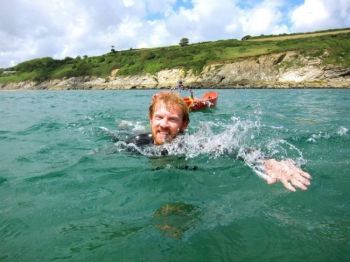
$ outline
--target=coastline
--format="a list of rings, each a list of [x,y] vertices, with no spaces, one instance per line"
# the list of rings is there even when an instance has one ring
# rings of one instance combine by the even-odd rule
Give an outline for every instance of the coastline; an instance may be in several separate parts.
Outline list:
[[[311,57],[303,56],[299,53],[295,51],[289,51],[287,52],[277,53],[242,59],[228,63],[217,63],[208,65],[203,68],[201,72],[196,73],[191,70],[187,71],[182,68],[177,68],[162,70],[154,74],[147,73],[143,74],[126,76],[118,75],[118,68],[112,70],[109,76],[105,78],[93,76],[84,76],[49,80],[38,82],[29,80],[16,83],[0,83],[0,90],[96,90],[165,89],[174,88],[181,79],[185,86],[195,89],[213,88],[218,89],[244,89],[248,88],[261,89],[285,89],[296,88],[300,89],[309,88],[321,89],[328,88],[337,88],[350,89],[350,68],[346,68],[338,66],[326,65],[323,62],[323,57]]]
[[[340,87],[334,87],[330,86],[326,87],[314,87],[310,86],[298,87],[269,87],[270,86],[262,87],[222,87],[212,86],[210,87],[190,87],[190,89],[197,90],[349,90],[350,86]],[[55,89],[51,88],[45,89],[0,89],[0,93],[3,92],[33,92],[42,91],[46,92],[65,91],[73,91],[71,92],[78,91],[124,91],[157,90],[172,90],[169,88],[163,87],[161,88],[141,88],[127,89],[123,88],[121,89],[97,89],[93,88],[87,89],[80,88],[72,89],[67,88],[65,89]]]

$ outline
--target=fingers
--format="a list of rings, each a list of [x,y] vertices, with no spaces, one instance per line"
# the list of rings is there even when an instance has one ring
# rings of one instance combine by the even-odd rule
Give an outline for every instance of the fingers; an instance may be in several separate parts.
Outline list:
[[[293,161],[289,159],[280,161],[277,161],[273,159],[265,160],[264,166],[267,177],[265,179],[269,185],[279,181],[282,183],[284,187],[291,191],[295,192],[297,188],[303,190],[307,190],[307,188],[310,184],[311,175],[303,171],[298,167],[296,165]]]
[[[302,183],[303,185],[308,186],[310,185],[310,183],[309,179],[305,178],[300,172],[293,172],[295,173],[291,173],[290,177],[291,177],[290,179],[295,181],[298,182]]]
[[[303,190],[307,190],[307,186],[311,185],[310,184],[309,180],[303,176],[301,172],[298,171],[302,171],[301,170],[297,168],[289,170],[288,171],[285,175],[285,179],[291,184],[295,187]]]
[[[297,166],[296,165],[292,160],[289,159],[285,161],[287,162],[289,167],[293,172],[293,173],[297,173],[301,175],[303,177],[309,180],[312,179],[311,175],[309,173],[305,172],[302,170]]]
[[[305,185],[308,186],[310,185],[310,183],[309,179],[306,178],[302,176],[300,176],[298,180]]]
[[[291,179],[290,181],[292,185],[299,188],[303,190],[307,190],[307,187],[301,182],[295,179]]]
[[[296,190],[292,185],[293,184],[289,183],[287,179],[281,179],[281,181],[284,186],[284,187],[293,192],[297,191]]]
[[[299,173],[304,177],[310,180],[312,179],[311,175],[309,173],[305,172],[300,169],[299,168]]]
[[[294,186],[299,188],[303,190],[307,190],[307,186],[309,186],[311,177],[307,172],[305,172],[298,167],[297,167],[293,161],[288,161],[287,159],[289,168],[288,173],[289,179],[290,181]]]

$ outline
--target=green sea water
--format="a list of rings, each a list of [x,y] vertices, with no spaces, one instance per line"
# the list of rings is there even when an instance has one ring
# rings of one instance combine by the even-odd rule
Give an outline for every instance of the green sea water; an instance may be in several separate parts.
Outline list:
[[[110,136],[122,137],[149,131],[147,112],[150,99],[156,90],[142,91],[62,91],[0,92],[0,261],[245,261],[350,261],[350,107],[350,90],[218,90],[219,96],[217,108],[205,111],[191,113],[190,127],[185,137],[189,146],[169,148],[169,156],[160,157],[149,151],[140,150],[140,155],[127,151],[121,142],[114,143]],[[267,185],[244,161],[237,159],[235,151],[245,147],[254,147],[267,156],[279,159],[292,158],[314,177],[308,191],[289,192],[279,184]],[[205,90],[196,90],[195,95],[200,96]]]

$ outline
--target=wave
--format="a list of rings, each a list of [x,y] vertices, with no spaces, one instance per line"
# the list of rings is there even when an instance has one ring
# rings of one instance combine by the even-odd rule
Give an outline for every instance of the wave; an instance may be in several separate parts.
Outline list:
[[[0,177],[0,185],[1,185],[6,182],[7,182],[7,179],[2,177]]]
[[[29,135],[35,132],[42,131],[49,132],[63,128],[65,126],[64,124],[49,120],[45,120],[43,121],[35,124],[25,129],[26,130],[19,131],[15,134],[20,135]]]
[[[262,163],[261,159],[268,157],[279,159],[292,158],[299,166],[306,163],[301,150],[291,142],[278,136],[278,132],[285,131],[284,127],[281,127],[261,125],[260,118],[260,114],[256,114],[253,119],[243,119],[239,117],[233,116],[227,121],[213,121],[199,122],[197,129],[191,129],[184,134],[177,137],[173,142],[159,146],[138,146],[134,144],[127,144],[125,140],[116,142],[114,146],[116,152],[129,151],[135,152],[150,158],[161,157],[165,155],[172,156],[181,156],[187,159],[192,159],[201,156],[205,156],[211,159],[228,156],[234,158],[243,159],[247,165],[253,168]],[[125,130],[118,129],[113,131],[105,128],[100,128],[108,135],[121,137],[120,135],[123,131],[128,130],[133,134],[138,133],[134,130],[140,131],[137,126],[141,125],[143,131],[145,127],[139,123],[133,122],[122,122],[121,128]]]
[[[306,138],[306,141],[309,143],[316,143],[319,141],[325,140],[340,139],[344,139],[348,138],[348,133],[349,129],[345,127],[341,126],[335,130],[327,131],[318,131],[320,132],[313,133]]]

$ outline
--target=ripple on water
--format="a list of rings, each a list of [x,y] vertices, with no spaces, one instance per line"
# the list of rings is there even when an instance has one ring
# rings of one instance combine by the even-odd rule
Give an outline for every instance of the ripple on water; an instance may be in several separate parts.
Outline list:
[[[28,182],[34,182],[51,179],[60,178],[66,175],[67,173],[65,169],[62,170],[52,171],[45,173],[44,174],[35,176],[28,178],[24,179]]]
[[[12,218],[1,217],[0,220],[0,235],[2,239],[11,239],[19,237],[22,234],[30,227],[22,220],[17,218]]]
[[[4,184],[7,180],[6,178],[0,177],[0,185]]]
[[[35,132],[42,131],[47,132],[51,132],[55,130],[58,130],[63,128],[67,125],[59,123],[55,121],[42,121],[44,122],[37,123],[25,129],[26,130],[19,131],[15,134],[20,135],[30,135]]]

